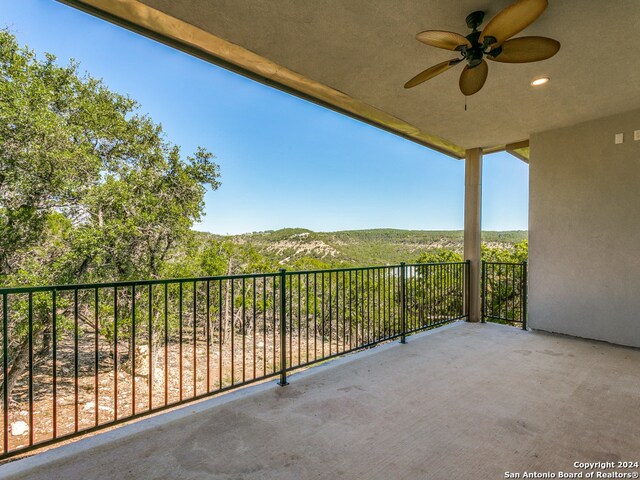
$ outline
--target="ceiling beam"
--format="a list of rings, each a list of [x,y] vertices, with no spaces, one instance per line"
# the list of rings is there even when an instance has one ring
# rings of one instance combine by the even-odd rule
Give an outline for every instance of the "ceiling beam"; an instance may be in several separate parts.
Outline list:
[[[505,150],[512,155],[519,159],[528,164],[529,162],[530,151],[529,146],[529,140],[524,140],[524,141],[508,144],[505,146]]]
[[[361,121],[457,159],[462,159],[465,155],[465,149],[444,139],[426,132],[400,119],[337,90],[310,79],[277,64],[257,54],[135,0],[58,0],[58,1],[187,53],[196,57],[267,85]]]

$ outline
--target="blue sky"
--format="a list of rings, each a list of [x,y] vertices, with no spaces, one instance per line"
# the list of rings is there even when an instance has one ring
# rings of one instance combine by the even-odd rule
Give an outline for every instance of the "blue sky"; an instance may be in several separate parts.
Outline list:
[[[72,57],[81,63],[81,69],[103,80],[113,90],[127,94],[141,103],[141,111],[161,123],[170,141],[181,146],[184,154],[192,153],[199,145],[216,154],[222,173],[222,187],[205,195],[206,215],[196,229],[225,235],[290,227],[303,227],[318,231],[372,228],[398,228],[432,230],[458,230],[463,228],[464,163],[331,111],[257,83],[95,18],[52,0],[21,0],[0,3],[0,27],[9,29],[20,41],[38,53],[51,52],[64,64]],[[485,156],[483,171],[483,230],[527,229],[528,191],[528,166],[507,153]]]

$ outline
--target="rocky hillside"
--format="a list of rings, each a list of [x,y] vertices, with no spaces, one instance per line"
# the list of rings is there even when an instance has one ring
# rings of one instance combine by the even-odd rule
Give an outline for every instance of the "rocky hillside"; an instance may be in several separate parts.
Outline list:
[[[307,229],[290,229],[251,233],[227,238],[238,244],[250,244],[260,253],[283,264],[289,264],[293,261],[304,258],[312,258],[328,263],[344,263],[352,265],[375,265],[394,264],[404,261],[413,261],[423,252],[438,249],[447,249],[462,253],[463,247],[463,231],[429,231],[382,229],[331,232],[314,232]],[[509,248],[514,244],[527,238],[527,231],[507,231],[503,232],[483,232],[483,241],[491,247]],[[226,237],[214,236],[218,240]]]

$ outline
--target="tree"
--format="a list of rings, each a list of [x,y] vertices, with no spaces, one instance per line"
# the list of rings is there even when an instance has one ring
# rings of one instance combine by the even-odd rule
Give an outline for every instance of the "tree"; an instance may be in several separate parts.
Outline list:
[[[523,314],[523,305],[526,301],[523,290],[523,278],[524,270],[516,265],[528,260],[528,242],[526,239],[513,245],[512,249],[491,246],[482,244],[482,257],[487,263],[484,289],[486,312],[489,316],[512,319],[516,319]]]
[[[505,248],[501,246],[492,246],[485,243],[481,244],[482,259],[488,262],[520,263],[528,260],[528,240],[524,240],[514,244],[512,248]]]
[[[464,269],[460,266],[449,265],[449,264],[463,262],[463,255],[451,250],[439,248],[421,254],[417,259],[417,263],[424,264],[436,264],[417,268],[414,276],[408,280],[416,285],[411,285],[418,293],[408,304],[408,308],[416,312],[423,311],[427,312],[427,316],[431,316],[431,321],[438,321],[444,318],[452,318],[461,315],[462,309],[462,297],[461,290],[463,286],[463,275]]]
[[[458,253],[454,251],[446,249],[435,249],[423,253],[417,258],[417,263],[438,263],[459,262],[463,262],[463,257]]]
[[[191,157],[182,155],[180,148],[167,140],[161,126],[139,111],[140,105],[131,98],[112,91],[100,80],[81,74],[77,62],[61,67],[52,54],[40,59],[29,49],[19,46],[14,36],[6,31],[0,31],[0,285],[52,284],[148,278],[161,275],[181,246],[190,244],[193,234],[190,227],[203,216],[205,190],[219,187],[219,168],[210,152],[200,147]],[[20,300],[12,305],[14,322],[11,327],[9,387],[25,368],[28,347]],[[51,327],[51,308],[38,298],[34,309],[33,328],[36,352],[47,348]],[[68,310],[61,302],[57,314],[63,326]]]

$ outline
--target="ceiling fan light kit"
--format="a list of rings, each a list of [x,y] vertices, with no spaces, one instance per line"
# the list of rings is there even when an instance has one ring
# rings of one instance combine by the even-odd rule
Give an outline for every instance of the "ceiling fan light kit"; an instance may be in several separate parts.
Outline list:
[[[443,62],[427,69],[415,76],[404,85],[405,88],[412,88],[436,76],[463,61],[467,63],[460,76],[459,85],[461,91],[466,97],[475,94],[484,86],[488,73],[487,60],[503,63],[529,63],[548,59],[560,50],[560,42],[550,38],[535,36],[511,38],[535,21],[548,6],[548,0],[518,0],[494,16],[482,31],[477,30],[484,20],[484,11],[471,12],[466,18],[466,24],[473,31],[465,37],[454,32],[430,30],[417,34],[415,38],[428,45],[460,52],[460,57]]]

